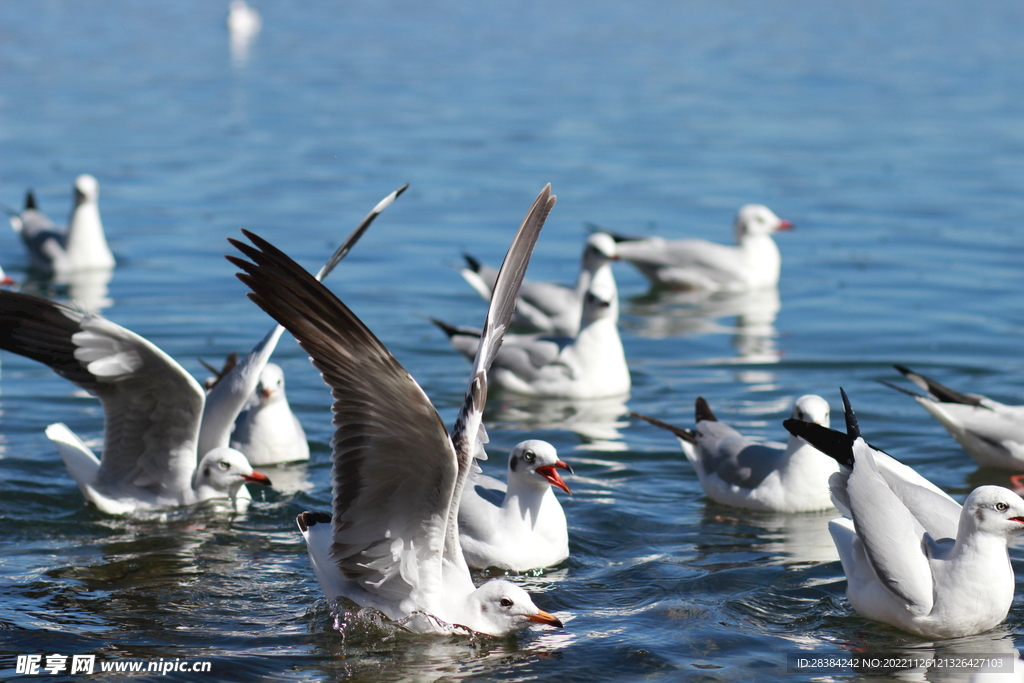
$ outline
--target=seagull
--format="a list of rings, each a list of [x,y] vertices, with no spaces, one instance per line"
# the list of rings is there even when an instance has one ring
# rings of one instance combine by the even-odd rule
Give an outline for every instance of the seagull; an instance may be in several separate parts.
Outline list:
[[[669,240],[657,236],[645,237],[633,237],[614,235],[618,257],[633,264],[648,278],[653,286],[677,289],[690,289],[716,291],[740,291],[776,287],[779,279],[781,260],[780,253],[771,235],[778,230],[791,230],[794,226],[790,221],[781,219],[765,205],[747,204],[739,210],[734,225],[736,245],[730,246],[699,239]]]
[[[1009,406],[980,395],[959,393],[898,363],[895,368],[916,385],[929,393],[924,396],[887,382],[881,382],[889,387],[910,395],[945,427],[952,437],[982,466],[1020,471],[1024,471],[1024,406]]]
[[[214,448],[229,446],[238,416],[243,410],[252,407],[251,401],[259,383],[263,371],[285,330],[283,326],[275,324],[262,340],[244,357],[222,371],[207,395],[199,437],[199,452],[204,453]],[[338,248],[317,274],[317,280],[323,280],[349,252],[378,216],[387,208],[409,187],[405,184],[382,199],[362,220]]]
[[[522,285],[511,325],[516,330],[574,337],[579,331],[585,293],[598,270],[610,269],[610,262],[617,259],[615,241],[606,233],[594,233],[587,238],[581,259],[580,270],[575,287],[568,287],[554,283],[525,280]],[[469,255],[463,255],[468,265],[460,271],[463,277],[486,301],[490,301],[498,270],[481,263]]]
[[[342,596],[362,606],[377,609],[412,632],[455,633],[467,630],[493,635],[507,635],[535,623],[561,627],[558,618],[537,608],[525,590],[506,580],[492,580],[476,588],[460,546],[457,520],[462,492],[476,458],[484,458],[486,435],[482,420],[487,391],[487,370],[509,321],[523,274],[541,228],[555,200],[547,185],[534,202],[511,245],[496,286],[463,404],[450,435],[424,391],[363,323],[340,300],[282,252],[252,233],[244,232],[256,247],[230,240],[250,261],[229,255],[228,259],[244,271],[237,276],[253,290],[249,297],[289,330],[320,370],[333,395],[333,514],[302,512],[297,518],[316,575],[329,601]]]
[[[786,420],[783,426],[837,460],[842,470],[829,479],[834,503],[844,516],[828,523],[847,579],[847,598],[861,616],[888,624],[925,638],[953,638],[979,634],[1003,622],[1014,599],[1015,578],[1006,547],[1012,538],[1024,532],[1024,499],[1006,488],[988,485],[979,487],[969,494],[962,506],[917,473],[864,442],[848,398],[843,391],[847,434],[795,419]]]
[[[309,460],[309,448],[305,433],[298,419],[291,410],[286,396],[283,370],[276,363],[267,363],[262,372],[254,395],[256,403],[238,415],[231,438],[231,447],[243,452],[252,465],[262,466]]]
[[[631,380],[617,324],[619,311],[618,295],[612,270],[608,268],[596,272],[584,295],[579,334],[574,337],[531,335],[507,335],[490,369],[490,380],[495,386],[512,393],[547,398],[592,399],[626,395],[631,389]],[[445,332],[454,348],[470,359],[474,358],[480,339],[480,331],[470,328],[453,326],[436,319],[431,320]]]
[[[496,568],[521,572],[531,569],[556,565],[569,557],[567,525],[564,512],[553,491],[552,485],[571,494],[571,490],[558,473],[559,468],[572,472],[572,468],[558,457],[557,451],[550,443],[539,440],[528,440],[517,445],[509,455],[507,484],[478,472],[464,490],[459,509],[459,532],[463,553],[469,566],[477,569]]]
[[[822,510],[832,508],[828,484],[829,476],[839,470],[836,463],[796,436],[790,436],[784,449],[756,442],[718,420],[703,397],[697,397],[695,411],[696,430],[689,430],[673,426],[651,417],[637,413],[630,414],[676,434],[686,458],[693,464],[705,493],[712,499],[723,504],[742,508],[789,513]],[[830,408],[826,400],[816,395],[804,395],[797,399],[792,409],[792,418],[814,423],[827,427],[830,423]]]
[[[104,412],[105,432],[102,459],[96,457],[86,445],[63,424],[50,424],[45,433],[54,443],[86,500],[103,512],[114,515],[138,515],[157,510],[223,500],[236,510],[244,508],[251,496],[242,485],[246,482],[270,485],[268,477],[253,470],[242,453],[228,448],[215,449],[199,457],[196,446],[204,399],[202,388],[180,365],[146,339],[98,315],[80,312],[32,295],[0,290],[0,348],[37,360],[100,399]]]
[[[232,58],[236,65],[241,65],[247,60],[250,47],[256,36],[260,32],[262,25],[262,20],[258,11],[251,7],[243,0],[232,0],[226,19],[226,23],[229,35],[229,41]]]
[[[93,176],[83,173],[77,177],[74,184],[74,206],[67,229],[59,228],[41,211],[31,190],[26,194],[25,207],[21,214],[10,216],[10,222],[14,230],[19,233],[28,251],[30,267],[46,274],[64,275],[81,271],[96,270],[111,270],[116,264],[106,240],[98,208],[99,184]]]

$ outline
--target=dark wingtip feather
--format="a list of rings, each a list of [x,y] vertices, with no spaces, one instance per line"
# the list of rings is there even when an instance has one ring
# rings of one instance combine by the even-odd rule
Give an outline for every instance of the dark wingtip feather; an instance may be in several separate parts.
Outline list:
[[[923,396],[915,392],[900,386],[891,383],[887,381],[881,380],[876,380],[881,384],[885,386],[915,398],[926,398]]]
[[[302,532],[306,532],[309,528],[314,526],[319,523],[330,523],[333,517],[329,513],[305,511],[299,514],[296,518],[296,522]]]
[[[38,210],[36,199],[32,190],[30,188],[26,193],[25,199],[25,203],[24,210]]]
[[[841,465],[852,468],[854,461],[853,448],[854,438],[847,434],[827,428],[816,423],[790,418],[783,421],[783,427],[792,434],[805,440],[818,450],[836,460]]]
[[[703,397],[697,397],[695,404],[695,422],[706,421],[718,421],[717,418],[706,401]]]
[[[467,253],[463,253],[463,257],[466,262],[469,269],[476,273],[479,273],[482,266],[481,262],[472,256]]]
[[[439,319],[432,317],[428,319],[443,331],[449,339],[460,333],[460,329],[456,326],[447,323]]]
[[[675,426],[649,416],[635,412],[630,412],[629,415],[646,421],[653,425],[671,432],[680,438],[685,440],[690,443],[695,443],[695,433],[691,430]]]
[[[861,436],[856,417],[846,392],[840,387],[841,395],[844,407],[844,412],[846,424],[847,435],[852,441]]]

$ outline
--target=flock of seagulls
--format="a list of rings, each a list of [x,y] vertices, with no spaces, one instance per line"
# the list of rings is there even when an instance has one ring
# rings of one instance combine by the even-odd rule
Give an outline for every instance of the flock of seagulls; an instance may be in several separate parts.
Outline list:
[[[232,355],[204,386],[151,342],[92,311],[5,289],[0,290],[0,347],[44,364],[100,400],[104,416],[103,450],[99,457],[61,422],[45,429],[85,499],[106,514],[144,517],[200,507],[240,512],[252,501],[246,484],[272,486],[270,477],[256,470],[310,459],[305,432],[287,403],[284,372],[269,360],[285,330],[294,336],[320,373],[332,396],[332,509],[302,512],[296,519],[315,574],[327,599],[344,598],[375,609],[414,632],[509,634],[531,625],[564,626],[558,617],[539,608],[522,588],[504,578],[475,585],[471,569],[521,572],[555,566],[570,557],[569,526],[555,489],[569,496],[572,468],[547,441],[525,440],[510,451],[505,482],[483,474],[476,462],[487,459],[483,415],[489,389],[536,397],[582,400],[629,399],[630,375],[618,330],[619,299],[612,264],[620,259],[634,264],[658,287],[718,291],[758,290],[777,286],[781,259],[771,234],[794,227],[761,204],[741,207],[735,222],[736,245],[617,235],[598,229],[586,238],[575,287],[525,280],[526,267],[555,198],[548,185],[540,192],[518,229],[501,267],[494,270],[468,255],[461,275],[489,304],[481,329],[434,321],[472,365],[461,409],[450,433],[425,392],[357,316],[321,283],[383,211],[406,189],[404,185],[376,205],[315,276],[307,272],[273,244],[245,230],[248,241],[229,240],[240,255],[227,256],[251,291],[248,296],[276,321],[243,358]],[[1002,622],[1012,602],[1015,583],[1007,543],[1024,531],[1024,499],[1005,487],[981,486],[961,505],[921,475],[866,442],[844,391],[845,433],[830,428],[830,405],[822,396],[804,395],[794,402],[787,443],[761,443],[718,420],[705,397],[696,398],[693,429],[674,426],[652,416],[630,413],[674,434],[708,497],[725,505],[790,514],[835,508],[842,515],[828,524],[847,578],[849,604],[862,615],[932,639],[978,634]],[[1024,472],[1024,407],[1005,406],[985,397],[959,393],[899,364],[895,368],[925,394],[885,383],[914,397],[981,464]],[[78,176],[69,227],[60,230],[40,211],[32,192],[9,222],[24,241],[29,267],[50,276],[115,267],[100,221],[96,178]]]

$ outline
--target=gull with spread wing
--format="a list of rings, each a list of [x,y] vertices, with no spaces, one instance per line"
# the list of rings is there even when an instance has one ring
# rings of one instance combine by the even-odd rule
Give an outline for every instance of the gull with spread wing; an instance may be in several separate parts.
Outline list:
[[[340,300],[282,252],[251,233],[245,233],[257,248],[231,240],[249,260],[227,257],[244,272],[238,277],[253,290],[249,296],[296,337],[330,388],[334,401],[332,514],[304,512],[296,519],[307,545],[313,569],[328,599],[344,596],[362,606],[374,608],[416,632],[447,633],[468,630],[495,635],[509,634],[535,623],[561,626],[559,619],[537,608],[524,589],[500,579],[475,587],[459,542],[458,513],[463,490],[476,458],[484,458],[485,433],[482,420],[487,391],[487,369],[502,341],[533,246],[555,199],[548,185],[538,196],[519,229],[502,266],[463,404],[450,435],[424,391],[363,323]]]
[[[230,365],[227,371],[219,375],[215,384],[207,393],[199,437],[199,452],[204,453],[214,448],[229,446],[239,415],[250,405],[269,359],[276,348],[284,329],[282,325],[274,325],[264,338],[244,357]],[[308,459],[308,445],[305,459],[301,457],[301,446],[294,442],[299,438],[293,423],[289,421],[289,416],[294,417],[288,407],[287,412],[278,410],[256,414],[253,419],[284,420],[278,426],[262,424],[257,431],[264,433],[276,429],[292,434],[291,447],[279,448],[257,436],[255,443],[247,440],[246,445],[261,451],[258,465],[278,464],[294,460]],[[379,215],[388,207],[409,187],[405,184],[381,200],[360,222],[317,273],[316,280],[323,280],[349,252]]]
[[[99,398],[103,407],[105,431],[102,459],[96,457],[87,446],[62,423],[50,425],[45,432],[54,443],[86,500],[108,514],[142,514],[161,509],[225,499],[237,510],[251,499],[243,483],[271,484],[265,475],[255,472],[240,452],[227,448],[214,449],[199,457],[196,448],[204,401],[203,389],[180,365],[148,340],[98,315],[83,313],[31,295],[0,290],[0,347],[48,365],[54,371]]]
[[[962,506],[923,477],[863,440],[846,392],[842,392],[847,428],[846,434],[796,419],[785,420],[784,427],[838,461],[842,469],[829,480],[834,504],[845,515],[828,523],[847,579],[847,597],[856,611],[866,618],[883,622],[926,638],[952,638],[979,634],[1003,622],[1013,601],[1015,580],[1007,549],[1010,540],[1024,531],[1024,500],[1014,492],[999,486],[983,485],[970,493]]]

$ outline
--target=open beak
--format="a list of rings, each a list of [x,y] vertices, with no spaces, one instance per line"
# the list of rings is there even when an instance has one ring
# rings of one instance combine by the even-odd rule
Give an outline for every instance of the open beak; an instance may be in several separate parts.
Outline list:
[[[536,614],[532,615],[528,615],[528,619],[533,622],[560,628],[564,628],[563,623],[555,616],[545,611],[541,610]]]
[[[558,473],[556,468],[566,469],[570,474],[574,474],[572,467],[563,461],[559,460],[553,465],[537,467],[535,471],[540,474],[553,485],[563,490],[571,495],[571,490]]]
[[[246,482],[270,486],[271,486],[271,480],[263,473],[253,470],[250,475],[241,475]]]

